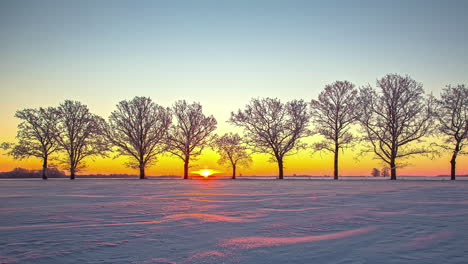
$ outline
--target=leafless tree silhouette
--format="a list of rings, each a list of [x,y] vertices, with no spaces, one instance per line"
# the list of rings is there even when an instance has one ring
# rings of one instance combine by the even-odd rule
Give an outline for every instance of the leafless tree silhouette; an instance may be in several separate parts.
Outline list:
[[[359,100],[362,105],[361,115],[359,119],[362,126],[365,132],[365,138],[370,145],[364,152],[373,152],[382,160],[390,166],[392,180],[396,180],[396,176],[397,160],[403,159],[415,154],[427,154],[430,148],[423,146],[417,146],[409,143],[415,143],[420,142],[421,138],[430,133],[433,121],[434,100],[431,96],[425,97],[422,85],[408,76],[402,76],[395,74],[389,74],[377,81],[379,92],[369,86],[365,87],[360,90],[360,96]]]
[[[311,114],[317,133],[321,134],[326,139],[314,145],[314,150],[327,150],[334,153],[334,179],[338,180],[338,167],[339,151],[347,147],[356,140],[349,130],[352,124],[357,120],[358,114],[358,106],[357,95],[358,91],[354,88],[354,84],[347,81],[337,81],[331,84],[326,85],[324,90],[319,95],[317,100],[311,100]]]
[[[17,136],[18,142],[17,144],[7,144],[3,146],[10,149],[8,153],[11,156],[16,159],[23,159],[31,157],[36,157],[42,159],[42,179],[47,180],[47,172],[49,157],[60,148],[59,147],[55,139],[58,132],[57,127],[58,119],[57,112],[54,108],[48,107],[50,108],[28,109],[19,110],[15,114],[15,116],[23,121],[18,126]]]
[[[381,170],[381,175],[382,177],[386,177],[390,176],[390,171],[388,166],[384,166]]]
[[[216,128],[217,124],[216,119],[212,116],[205,116],[203,113],[201,104],[197,103],[188,104],[184,99],[176,102],[173,108],[173,113],[175,116],[175,124],[172,125],[169,130],[168,151],[172,154],[183,160],[184,164],[184,179],[188,179],[188,174],[189,164],[191,160],[200,155],[205,146],[207,146],[211,144],[213,138],[211,135]]]
[[[70,177],[71,180],[75,179],[75,174],[80,168],[84,167],[83,160],[85,158],[99,155],[103,157],[108,149],[102,134],[102,126],[105,121],[101,118],[89,112],[88,107],[77,101],[66,100],[66,101],[58,106],[58,128],[59,132],[56,137],[56,139],[62,150],[67,154],[67,159],[61,162],[69,165]]]
[[[279,171],[278,179],[283,179],[284,157],[293,154],[299,150],[305,148],[306,144],[302,143],[300,139],[311,135],[311,131],[307,127],[311,118],[307,110],[307,104],[302,100],[294,100],[283,104],[279,99],[265,98],[260,99],[252,99],[244,110],[238,110],[238,113],[232,112],[229,122],[244,129],[246,142],[252,149],[252,151],[259,153],[265,153],[270,155],[273,162],[277,162]]]
[[[131,159],[126,165],[132,168],[139,168],[140,174],[140,179],[145,179],[145,168],[153,164],[157,161],[157,156],[166,150],[167,142],[167,132],[170,125],[172,117],[169,109],[160,106],[154,103],[150,98],[144,97],[136,97],[130,101],[122,101],[117,104],[117,110],[113,111],[108,120],[104,133],[110,144],[116,147],[117,152],[117,156],[127,156]]]
[[[438,132],[445,137],[445,145],[438,145],[442,148],[453,152],[450,162],[451,166],[451,180],[456,180],[456,160],[458,155],[467,153],[463,151],[463,147],[465,146],[468,135],[468,88],[464,85],[457,85],[456,87],[448,86],[442,91],[441,98],[437,100],[437,109],[436,114],[438,121]]]
[[[246,148],[243,144],[242,139],[237,133],[227,133],[222,136],[216,139],[214,143],[214,148],[220,156],[218,162],[220,165],[224,165],[229,164],[232,169],[232,179],[236,179],[236,170],[238,166],[248,166],[252,161],[251,156],[247,153]]]
[[[379,177],[381,174],[380,170],[376,168],[373,168],[371,172],[371,176],[375,177]]]

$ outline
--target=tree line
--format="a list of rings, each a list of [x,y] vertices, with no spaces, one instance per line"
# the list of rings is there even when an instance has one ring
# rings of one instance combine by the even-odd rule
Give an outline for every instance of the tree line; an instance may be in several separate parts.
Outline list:
[[[292,100],[284,103],[276,98],[253,98],[244,108],[231,113],[228,123],[243,129],[243,134],[231,133],[216,135],[217,120],[211,115],[204,115],[201,103],[189,103],[184,100],[177,101],[171,108],[158,105],[149,97],[137,97],[119,102],[107,120],[90,112],[87,106],[78,101],[66,100],[57,107],[18,110],[14,116],[22,120],[18,126],[17,143],[3,143],[2,147],[15,159],[34,157],[42,158],[42,178],[47,179],[48,162],[52,156],[66,166],[70,173],[70,179],[74,179],[76,172],[84,167],[86,158],[99,156],[128,157],[127,166],[139,170],[140,179],[145,179],[145,169],[155,164],[159,156],[167,153],[180,158],[184,165],[184,179],[188,179],[190,164],[207,147],[214,149],[220,156],[219,163],[232,167],[232,177],[235,179],[237,166],[248,166],[252,161],[249,154],[256,153],[268,154],[278,167],[278,178],[283,180],[285,158],[305,149],[316,151],[328,151],[334,154],[333,169],[334,180],[339,178],[339,158],[346,148],[354,148],[359,143],[362,154],[371,153],[387,165],[392,181],[397,178],[397,168],[404,166],[404,160],[410,156],[431,154],[438,150],[452,151],[450,171],[452,181],[456,178],[456,156],[463,154],[468,132],[468,91],[466,85],[446,86],[438,99],[424,92],[423,85],[407,75],[389,74],[376,81],[375,87],[369,85],[358,88],[350,81],[337,81],[326,85],[317,98],[307,102],[303,100]],[[304,138],[319,134],[323,140],[310,146],[303,142]],[[429,136],[438,136],[444,144],[430,143],[422,141]]]

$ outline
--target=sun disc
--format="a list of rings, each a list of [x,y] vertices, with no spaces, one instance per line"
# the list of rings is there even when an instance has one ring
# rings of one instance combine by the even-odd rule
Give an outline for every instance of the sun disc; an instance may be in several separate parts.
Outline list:
[[[214,173],[210,170],[201,170],[200,173],[201,176],[206,177],[210,176],[210,175]]]

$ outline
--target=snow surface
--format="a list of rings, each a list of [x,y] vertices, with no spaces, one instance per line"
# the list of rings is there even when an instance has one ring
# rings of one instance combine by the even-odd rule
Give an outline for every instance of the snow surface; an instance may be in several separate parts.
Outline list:
[[[0,180],[0,263],[468,263],[468,181],[377,181],[355,180],[341,181],[305,180],[112,180],[80,179],[73,181],[61,180]]]

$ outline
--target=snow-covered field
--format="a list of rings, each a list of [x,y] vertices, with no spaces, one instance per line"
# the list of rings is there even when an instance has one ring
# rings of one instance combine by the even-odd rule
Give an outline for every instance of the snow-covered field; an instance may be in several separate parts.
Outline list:
[[[351,180],[334,182],[329,180],[205,180],[113,180],[79,179],[75,181],[63,180],[0,180],[0,263],[468,263],[468,181],[387,181]]]

